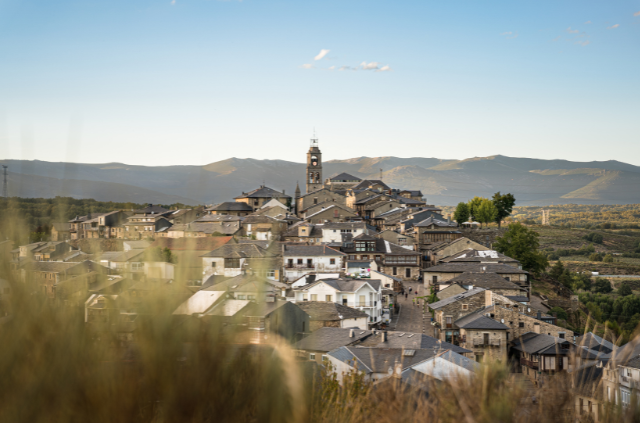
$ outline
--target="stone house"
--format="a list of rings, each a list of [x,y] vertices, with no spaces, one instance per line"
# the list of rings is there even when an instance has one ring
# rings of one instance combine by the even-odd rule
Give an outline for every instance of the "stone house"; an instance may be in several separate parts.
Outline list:
[[[171,223],[175,225],[180,224],[186,224],[192,222],[197,219],[206,214],[203,207],[202,206],[192,209],[182,209],[172,210],[164,216],[171,222]]]
[[[53,222],[51,229],[51,241],[55,242],[56,241],[65,241],[71,239],[71,224],[66,222]]]
[[[468,290],[457,284],[452,284],[447,287],[436,292],[436,297],[440,300],[464,293]]]
[[[468,249],[472,249],[480,251],[489,250],[489,248],[482,245],[465,237],[457,238],[452,241],[446,241],[438,242],[426,245],[421,249],[425,258],[422,265],[426,268],[438,264],[443,260],[460,253],[461,252]]]
[[[417,280],[419,276],[420,264],[420,253],[411,250],[391,243],[383,239],[373,237],[362,233],[350,242],[344,243],[340,250],[348,254],[348,261],[353,262],[375,262],[375,266],[370,266],[374,269],[387,274],[400,277],[404,280]]]
[[[422,194],[420,190],[403,190],[398,192],[398,195],[402,197],[416,200],[421,201],[424,199]]]
[[[285,194],[285,192],[279,192],[263,185],[256,189],[246,193],[243,192],[240,196],[233,198],[237,202],[245,203],[251,207],[252,211],[256,211],[274,199],[290,208],[291,202],[291,196]]]
[[[222,222],[199,222],[195,221],[187,224],[177,224],[170,227],[167,232],[167,237],[171,238],[194,237],[227,236],[233,236],[238,235],[241,231],[241,221]]]
[[[76,249],[68,243],[64,241],[58,241],[56,242],[46,242],[32,248],[29,251],[31,258],[36,261],[58,261],[69,252]]]
[[[392,210],[395,208],[401,207],[403,203],[394,199],[390,198],[385,201],[383,200],[375,202],[370,202],[363,206],[361,211],[359,215],[366,219],[372,219],[381,214],[382,213]]]
[[[459,346],[471,350],[473,355],[478,362],[489,361],[498,361],[506,363],[508,355],[508,345],[507,334],[508,326],[485,315],[484,310],[478,310],[459,319],[454,322],[454,326],[458,328],[459,332]]]
[[[324,327],[356,328],[362,330],[368,330],[368,315],[362,311],[357,309],[332,302],[312,301],[304,301],[295,303],[310,316],[310,331],[312,332]]]
[[[32,262],[25,265],[22,270],[22,279],[29,286],[33,287],[34,292],[43,293],[48,299],[55,299],[57,286],[71,278],[92,272],[97,272],[101,274],[106,274],[107,270],[105,267],[93,262],[87,260],[83,262]]]
[[[159,233],[168,233],[168,231],[172,225],[171,222],[162,215],[152,212],[148,214],[147,213],[135,214],[129,217],[126,223],[123,224],[124,228],[123,238],[136,240],[148,238],[154,238]]]
[[[308,193],[297,198],[296,203],[296,212],[301,218],[304,213],[310,211],[308,210],[323,204],[330,204],[334,203],[340,206],[347,207],[345,195],[327,188],[322,188],[322,189]]]
[[[338,191],[345,190],[349,189],[356,185],[362,181],[362,179],[344,172],[333,175],[325,180],[324,187],[334,191]]]
[[[433,314],[433,318],[436,323],[435,332],[436,337],[446,342],[456,345],[460,345],[460,328],[454,323],[459,319],[477,311],[492,305],[492,292],[481,288],[474,288],[464,293],[449,297],[429,305]]]
[[[365,201],[370,198],[377,197],[381,194],[379,192],[367,189],[354,190],[350,189],[346,191],[346,206],[352,209],[357,210],[357,204],[362,201]]]
[[[520,286],[507,280],[496,273],[484,273],[466,272],[454,278],[444,281],[439,282],[436,291],[443,289],[453,284],[457,284],[467,289],[478,287],[490,290],[495,293],[508,297],[512,297],[528,296],[528,292]]]
[[[203,278],[207,278],[211,275],[219,275],[229,277],[234,277],[248,273],[265,274],[269,280],[280,280],[280,262],[274,253],[255,244],[243,243],[233,244],[229,243],[205,254],[201,255],[202,259]]]
[[[505,279],[514,283],[530,293],[529,273],[523,270],[506,265],[500,264],[488,264],[462,263],[445,263],[423,269],[424,285],[427,290],[432,286],[437,289],[442,282],[446,282],[467,272],[480,273],[495,273]]]
[[[330,248],[325,245],[308,245],[282,244],[283,276],[288,280],[294,280],[306,274],[312,273],[339,273],[344,272],[344,265],[346,254],[337,250]]]
[[[123,234],[123,223],[127,220],[128,214],[122,211],[118,210],[98,215],[90,219],[89,218],[85,220],[80,224],[82,227],[83,238],[118,238],[118,234]]]
[[[371,336],[372,332],[368,330],[360,330],[337,327],[322,327],[317,329],[294,345],[294,349],[297,351],[297,355],[302,358],[317,362],[319,364],[326,364],[328,358],[326,354],[330,351],[340,347],[353,344],[363,339]]]
[[[317,206],[320,208],[312,208],[303,213],[304,219],[309,222],[320,224],[320,223],[337,222],[345,222],[352,218],[357,217],[354,211],[345,207],[334,204],[329,204],[326,206]]]
[[[282,235],[283,242],[300,242],[310,244],[319,244],[323,242],[323,231],[321,226],[302,221],[293,225],[286,230]]]
[[[575,349],[574,345],[565,339],[558,338],[543,334],[533,332],[529,332],[519,337],[513,341],[512,351],[514,352],[516,360],[520,363],[523,373],[535,384],[540,386],[544,379],[554,374],[566,372],[572,370],[572,355]]]
[[[245,218],[242,224],[242,229],[241,234],[247,237],[258,240],[275,240],[280,239],[281,235],[287,231],[289,227],[288,223],[284,220],[280,220],[269,216],[261,215],[250,215]]]
[[[511,341],[520,337],[526,333],[530,332],[543,334],[561,339],[565,339],[573,341],[574,332],[568,329],[557,326],[552,323],[555,319],[551,316],[536,311],[537,315],[527,315],[525,309],[532,310],[531,307],[516,305],[511,306],[503,305],[495,305],[487,308],[486,312],[491,318],[508,326],[507,335],[507,339]]]
[[[367,226],[364,222],[329,222],[317,226],[322,232],[322,237],[321,242],[326,243],[343,243],[343,234],[347,234],[354,238],[362,234],[369,234],[369,230]]]
[[[411,246],[412,248],[415,242],[415,238],[411,236],[402,234],[398,232],[388,229],[383,231],[376,235],[376,237],[383,239],[392,243],[403,247],[406,246]]]
[[[239,202],[226,202],[220,203],[211,207],[206,208],[205,211],[212,215],[246,216],[250,214],[254,211],[254,208],[246,202]]]

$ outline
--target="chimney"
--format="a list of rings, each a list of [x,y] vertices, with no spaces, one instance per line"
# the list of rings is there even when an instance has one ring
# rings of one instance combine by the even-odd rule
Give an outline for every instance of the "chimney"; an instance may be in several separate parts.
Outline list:
[[[485,290],[485,307],[489,307],[494,304],[493,303],[492,295],[492,291],[488,290]]]
[[[355,331],[354,329],[350,329],[349,336],[351,338],[353,338],[355,335]]]
[[[540,330],[540,324],[538,323],[534,323],[534,331],[536,334],[540,334],[541,333]]]
[[[382,331],[381,334],[381,342],[387,342],[387,333],[386,331]]]
[[[537,314],[537,320],[541,320],[541,311],[538,311]]]
[[[282,192],[284,196],[285,193],[285,190],[283,188]]]
[[[447,221],[450,226],[451,223],[451,216],[449,213]]]

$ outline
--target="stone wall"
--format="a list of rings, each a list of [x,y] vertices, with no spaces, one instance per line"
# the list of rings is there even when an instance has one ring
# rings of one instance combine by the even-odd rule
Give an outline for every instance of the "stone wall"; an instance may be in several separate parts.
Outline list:
[[[469,330],[461,329],[460,332],[461,337],[465,337],[465,342],[460,342],[460,347],[473,351],[473,357],[481,356],[481,360],[475,359],[478,361],[497,361],[506,362],[507,358],[507,338],[505,330]],[[483,338],[485,333],[489,333],[490,341],[495,340],[499,340],[499,346],[474,346],[473,339],[476,338]]]
[[[503,236],[507,229],[504,227],[500,229],[495,228],[485,229],[469,229],[463,228],[459,229],[463,236],[489,248],[492,248],[492,244],[496,241],[497,237]]]
[[[311,321],[310,322],[310,331],[312,332],[323,327],[341,327],[340,321],[329,321],[317,320],[313,320]]]
[[[483,291],[468,297],[447,305],[437,310],[436,311],[437,321],[441,323],[442,330],[445,330],[446,317],[448,316],[452,317],[452,323],[460,318],[480,309],[484,308],[487,304],[491,304],[491,291]],[[463,305],[467,305],[466,309],[463,309]],[[487,295],[488,297],[488,303],[487,300]]]
[[[535,318],[527,316],[515,311],[497,306],[493,310],[493,319],[503,323],[510,328],[508,332],[509,336],[508,339],[511,340],[515,339],[528,332],[536,332],[536,326],[539,326],[539,333],[559,337],[559,333],[561,332],[565,333],[565,339],[572,340],[574,335],[573,331],[561,327],[546,323]],[[523,327],[520,327],[520,323],[523,323]]]

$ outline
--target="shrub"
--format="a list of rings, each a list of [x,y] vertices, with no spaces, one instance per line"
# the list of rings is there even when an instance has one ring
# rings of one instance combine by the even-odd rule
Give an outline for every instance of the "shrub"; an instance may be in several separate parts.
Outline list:
[[[613,289],[609,280],[604,278],[596,278],[595,282],[593,285],[593,291],[597,293],[608,293],[612,292]]]
[[[589,261],[591,261],[598,262],[603,260],[603,257],[598,253],[594,253],[589,256]]]
[[[568,315],[566,311],[563,308],[559,307],[556,306],[551,309],[549,313],[553,315],[553,313],[556,313],[558,319],[565,320],[569,319],[568,318]]]
[[[608,263],[610,263],[614,262],[613,256],[610,254],[606,254],[603,258],[603,262]]]
[[[622,296],[622,297],[626,296],[634,294],[633,293],[631,287],[627,284],[626,283],[622,283],[619,288],[618,291],[618,295]]]

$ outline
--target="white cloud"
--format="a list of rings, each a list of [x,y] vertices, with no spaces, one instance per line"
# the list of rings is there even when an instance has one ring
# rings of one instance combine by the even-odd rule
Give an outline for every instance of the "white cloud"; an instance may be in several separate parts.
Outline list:
[[[386,65],[376,70],[376,72],[379,72],[392,71],[392,68],[388,65]]]
[[[504,36],[506,36],[507,39],[512,39],[517,38],[519,34],[518,34],[517,30],[515,33],[511,31],[507,31],[509,32],[504,32],[499,35]]]
[[[640,16],[640,11],[636,12],[632,15],[635,17],[636,17]]]
[[[320,60],[326,56],[330,51],[331,50],[325,49],[321,49],[320,53],[314,57],[315,62],[316,61]]]
[[[569,34],[579,33],[579,30],[572,30],[571,27],[568,27],[566,30],[566,32],[571,33]]]
[[[589,24],[593,23],[589,20],[590,21],[587,21],[583,24]]]
[[[500,34],[502,36],[514,34],[511,32],[505,32]]]
[[[369,62],[371,63],[362,62],[360,65],[360,67],[364,70],[373,70],[378,69],[378,62]]]
[[[584,46],[586,46],[590,44],[590,41],[588,40],[584,40],[586,41],[580,41],[576,42],[576,44]]]
[[[311,69],[315,67],[311,64],[304,64],[300,66],[301,68],[306,69]]]
[[[352,70],[357,71],[357,68],[353,68],[349,66],[342,66],[337,70],[341,71]]]
[[[616,24],[614,25],[613,25],[609,27],[606,28],[608,29],[615,29],[619,27],[620,25],[621,24]]]
[[[171,0],[171,3],[169,4],[174,5],[176,4],[176,0]]]
[[[331,66],[327,69],[332,70],[336,69],[335,68],[335,66]]]

